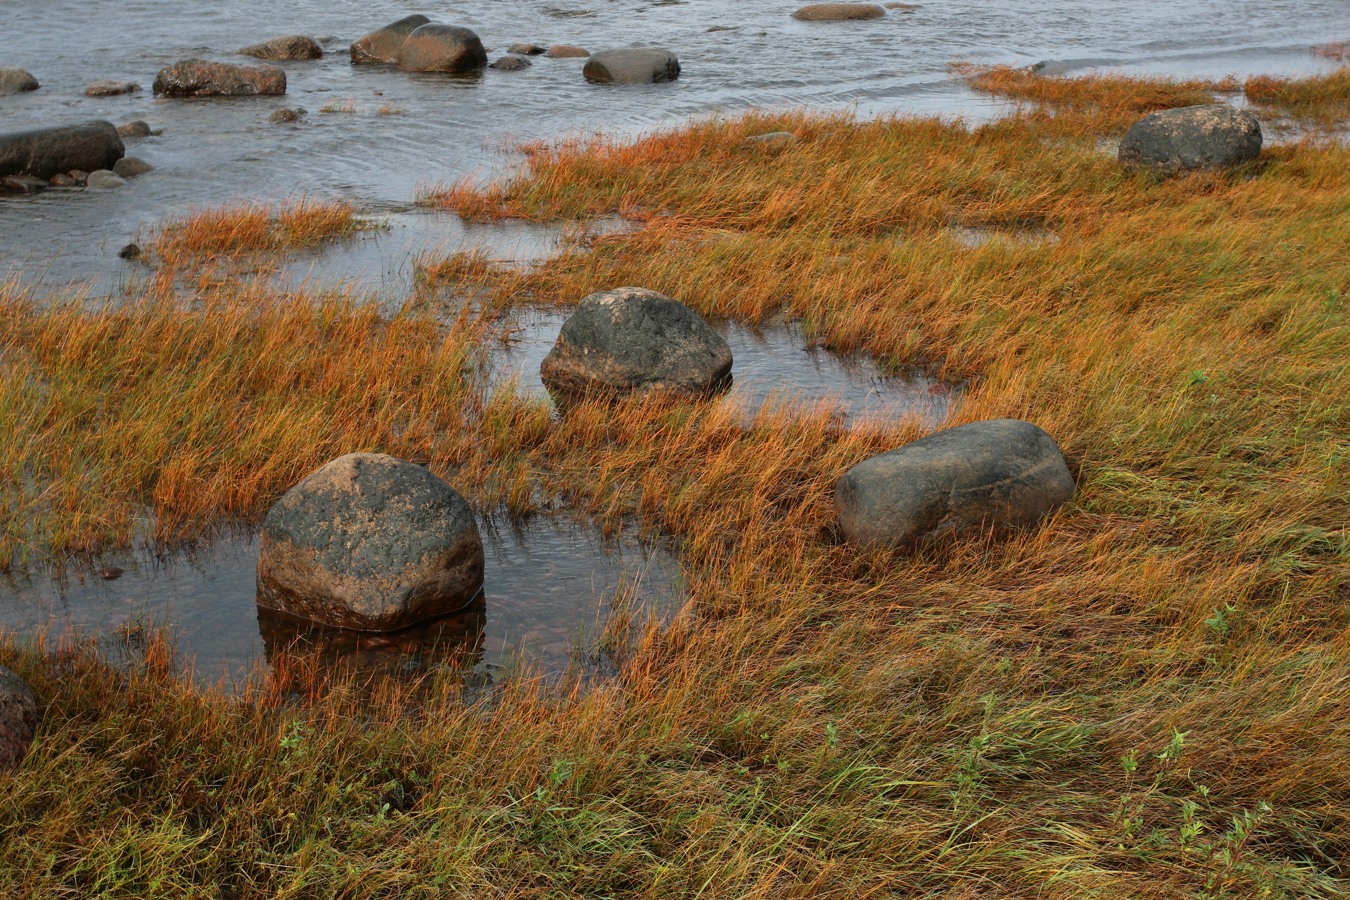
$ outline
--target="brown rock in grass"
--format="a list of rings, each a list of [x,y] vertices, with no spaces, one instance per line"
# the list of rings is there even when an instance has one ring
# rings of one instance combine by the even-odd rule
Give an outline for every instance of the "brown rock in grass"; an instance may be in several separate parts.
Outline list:
[[[30,686],[18,674],[0,665],[0,771],[12,770],[20,764],[30,748],[36,729],[38,719],[36,698]]]

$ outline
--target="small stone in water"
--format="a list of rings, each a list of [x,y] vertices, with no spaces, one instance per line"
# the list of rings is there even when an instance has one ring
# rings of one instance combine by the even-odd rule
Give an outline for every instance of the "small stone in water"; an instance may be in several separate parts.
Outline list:
[[[153,170],[152,165],[137,157],[126,156],[114,163],[113,172],[123,178],[135,177]]]
[[[144,137],[149,136],[153,133],[148,123],[142,120],[134,120],[121,125],[117,130],[120,137]]]
[[[97,570],[98,577],[104,580],[114,580],[120,577],[125,571],[121,568],[116,566],[107,566]]]
[[[12,175],[0,179],[0,187],[7,191],[28,194],[35,194],[46,190],[49,186],[48,182],[43,179],[27,175]]]
[[[125,245],[118,253],[118,257],[125,260],[131,260],[139,258],[142,254],[142,250],[135,242]]]

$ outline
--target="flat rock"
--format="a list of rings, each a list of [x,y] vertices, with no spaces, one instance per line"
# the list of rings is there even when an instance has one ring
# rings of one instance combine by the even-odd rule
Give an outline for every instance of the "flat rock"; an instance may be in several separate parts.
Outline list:
[[[500,71],[519,71],[530,68],[532,64],[529,60],[519,56],[508,55],[501,57],[489,65],[489,67]]]
[[[1073,497],[1075,484],[1057,444],[1046,432],[1027,421],[1003,419],[983,421],[939,432],[855,465],[836,482],[836,506],[845,538],[868,547],[909,548],[992,530],[1000,532],[1033,525]]]
[[[79,125],[37,129],[0,134],[0,176],[24,174],[46,179],[58,173],[77,169],[85,171],[110,168],[125,154],[125,148],[115,126],[105,121],[95,121]]]
[[[515,54],[527,56],[541,55],[547,52],[548,48],[544,46],[532,43],[522,42],[511,44],[508,48],[507,52],[511,54]]]
[[[632,48],[596,52],[590,57],[583,68],[583,75],[587,81],[593,83],[626,85],[671,82],[679,76],[681,69],[679,61],[673,52],[662,49]]]
[[[1216,169],[1249,161],[1259,156],[1263,138],[1259,121],[1251,113],[1223,104],[1208,104],[1157,111],[1146,116],[1130,127],[1118,150],[1118,160],[1126,166],[1147,168],[1170,174],[1193,170]]]
[[[32,74],[21,68],[0,66],[0,96],[7,96],[36,90],[41,86]]]
[[[113,166],[113,172],[123,178],[133,178],[154,170],[154,166],[138,157],[125,156]]]
[[[287,85],[285,70],[273,65],[240,66],[228,63],[211,62],[199,59],[189,59],[166,66],[157,74],[153,87],[155,95],[180,97],[191,96],[256,96],[285,94]]]
[[[112,190],[126,185],[126,181],[113,171],[104,169],[91,172],[86,179],[87,188],[93,190]]]
[[[564,58],[585,58],[591,56],[590,51],[580,47],[570,45],[556,44],[549,47],[545,54],[549,58],[561,59]]]
[[[834,21],[861,20],[885,17],[885,10],[879,5],[863,3],[822,3],[805,6],[792,13],[792,18],[802,21]]]
[[[30,175],[11,175],[0,178],[0,189],[13,193],[32,194],[43,192],[53,185],[48,180]]]
[[[141,88],[139,84],[128,81],[106,80],[99,80],[90,84],[85,90],[86,96],[97,97],[123,95],[139,92]]]
[[[447,25],[427,24],[417,28],[406,38],[398,53],[398,67],[404,71],[457,73],[482,68],[487,65],[487,53],[477,34],[466,28]]]
[[[316,470],[281,497],[270,510],[263,525],[257,574],[259,607],[335,627],[372,631],[395,630],[463,609],[482,592],[485,552],[468,504],[451,486],[421,467],[385,454],[356,453],[338,458]]]
[[[399,51],[407,37],[419,27],[430,24],[430,19],[424,15],[417,14],[408,16],[358,38],[350,47],[351,63],[356,64],[397,64]]]
[[[38,720],[36,696],[29,685],[18,675],[4,666],[0,666],[0,771],[12,770],[20,764],[28,752],[35,734]]]
[[[267,60],[284,61],[315,60],[323,58],[323,50],[318,41],[310,37],[301,35],[285,35],[238,49],[237,53]]]
[[[590,294],[584,298],[563,326],[555,344],[541,365],[541,378],[550,390],[563,395],[650,393],[704,395],[728,385],[733,356],[724,339],[698,314],[670,297],[643,288],[627,287]]]

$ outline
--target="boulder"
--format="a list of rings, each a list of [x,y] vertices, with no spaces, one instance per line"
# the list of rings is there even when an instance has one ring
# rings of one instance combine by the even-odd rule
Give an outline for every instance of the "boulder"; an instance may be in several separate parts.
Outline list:
[[[546,53],[548,48],[537,44],[523,42],[521,43],[514,43],[509,46],[507,52],[511,54],[515,54],[527,56],[540,55]]]
[[[489,65],[489,67],[500,71],[520,71],[531,67],[532,63],[529,60],[519,56],[508,55],[501,57]]]
[[[120,137],[144,137],[152,135],[154,133],[148,123],[142,120],[134,120],[117,127],[116,131]]]
[[[281,68],[271,65],[242,66],[226,63],[210,62],[199,59],[190,59],[172,64],[159,70],[152,89],[156,95],[180,97],[189,96],[256,96],[285,94],[287,86],[286,74]]]
[[[99,80],[90,84],[84,91],[87,96],[95,97],[114,96],[135,93],[141,90],[140,85],[134,82],[110,80]]]
[[[93,190],[112,190],[126,185],[126,181],[113,171],[104,169],[91,172],[86,179],[87,188]]]
[[[1004,419],[983,421],[945,430],[857,464],[836,482],[835,503],[845,537],[867,547],[908,548],[989,530],[1002,531],[1034,524],[1073,497],[1075,486],[1058,446],[1046,432],[1026,421]]]
[[[1131,126],[1119,148],[1117,159],[1126,166],[1147,168],[1171,174],[1183,171],[1219,168],[1252,160],[1258,156],[1262,145],[1262,134],[1259,122],[1251,113],[1223,104],[1207,104],[1159,111],[1149,114]]]
[[[408,36],[398,52],[398,68],[407,71],[457,73],[481,68],[487,65],[486,51],[478,36],[471,30],[456,26],[430,24],[419,27]]]
[[[885,16],[885,10],[879,5],[863,3],[820,3],[803,7],[792,13],[792,18],[803,21],[839,21],[873,19]]]
[[[36,729],[38,719],[36,698],[30,686],[18,674],[0,665],[0,771],[12,770],[20,764],[30,748]]]
[[[548,389],[563,395],[658,393],[698,395],[711,393],[729,384],[733,356],[725,340],[696,313],[670,297],[643,288],[627,287],[592,294],[584,298],[563,326],[555,344],[541,365],[541,376]]]
[[[252,56],[260,59],[286,61],[321,59],[324,54],[321,46],[315,39],[301,35],[286,35],[240,48],[237,52],[242,55]]]
[[[0,66],[0,96],[7,96],[30,91],[37,90],[40,86],[39,82],[28,72],[20,68]]]
[[[485,552],[469,506],[453,488],[422,467],[383,454],[353,453],[329,462],[292,487],[270,510],[263,525],[257,579],[259,607],[334,627],[373,631],[392,631],[463,609],[482,592]]]
[[[556,44],[549,47],[545,54],[549,58],[561,59],[562,58],[585,58],[591,56],[590,51],[584,49],[576,46],[559,44]]]
[[[351,64],[397,64],[399,51],[405,39],[419,27],[430,24],[430,19],[423,15],[411,15],[364,35],[350,45]]]
[[[121,178],[132,178],[152,171],[155,166],[137,157],[125,156],[113,166],[112,171]]]
[[[93,170],[108,168],[124,155],[125,149],[116,128],[109,122],[96,121],[78,125],[36,129],[0,135],[0,176],[26,174],[46,179],[57,173],[76,169]]]
[[[0,189],[11,193],[34,194],[47,190],[52,184],[47,180],[29,175],[11,175],[0,178]]]
[[[673,52],[661,49],[639,49],[633,48],[597,52],[588,59],[583,69],[583,75],[588,82],[600,84],[635,84],[662,83],[672,81],[680,75],[680,63]]]

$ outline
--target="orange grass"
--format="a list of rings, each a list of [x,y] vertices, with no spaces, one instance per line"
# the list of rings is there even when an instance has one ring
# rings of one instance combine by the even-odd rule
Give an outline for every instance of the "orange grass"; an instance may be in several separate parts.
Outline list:
[[[1250,77],[1244,84],[1244,90],[1249,100],[1256,104],[1312,124],[1345,126],[1350,116],[1350,68],[1343,67],[1329,74],[1296,80],[1263,76]]]

